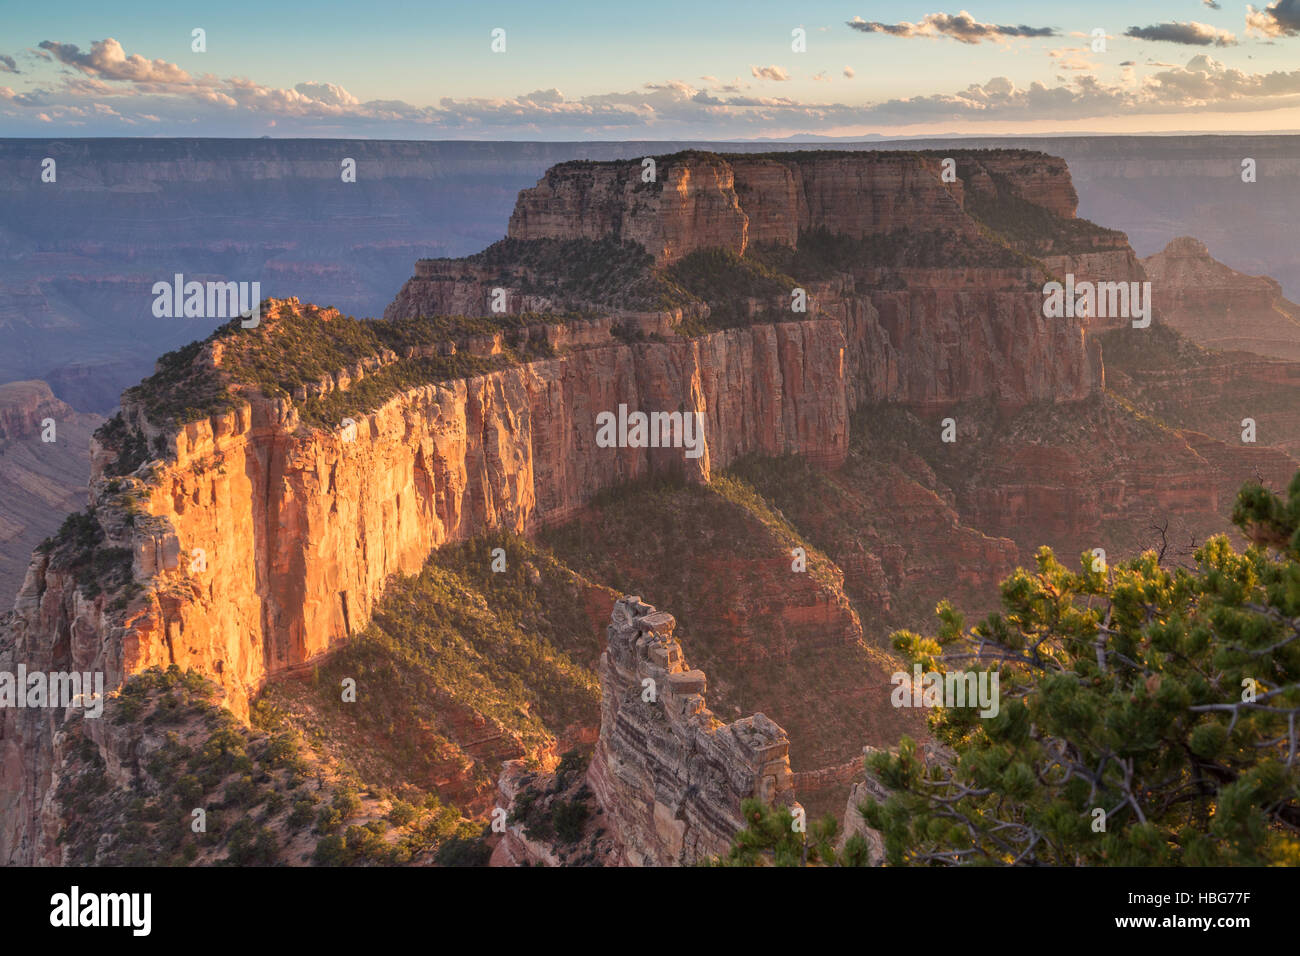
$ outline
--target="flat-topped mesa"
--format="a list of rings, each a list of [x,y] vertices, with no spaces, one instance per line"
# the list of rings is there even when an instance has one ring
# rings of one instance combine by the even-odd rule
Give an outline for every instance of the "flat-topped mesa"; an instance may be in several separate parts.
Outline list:
[[[742,256],[750,245],[769,243],[797,246],[801,232],[818,231],[859,239],[906,229],[970,234],[976,227],[963,208],[966,192],[995,196],[1001,189],[1058,217],[1073,219],[1078,200],[1064,160],[1036,152],[1008,150],[982,153],[954,151],[947,153],[813,151],[755,155],[688,152],[656,158],[654,182],[645,182],[643,161],[573,162],[553,166],[533,188],[521,191],[507,234],[513,239],[615,239],[639,243],[654,257],[656,265],[670,264],[701,248],[721,248]],[[953,158],[960,171],[954,181],[944,181],[944,160]]]
[[[752,798],[796,808],[786,731],[761,713],[726,724],[714,716],[705,703],[706,674],[687,667],[679,642],[673,637],[676,619],[631,595],[615,602],[607,632],[607,649],[601,656],[602,714],[600,735],[589,771],[589,781],[622,848],[624,861],[633,865],[688,865],[726,853],[736,833],[744,827],[740,801]]]
[[[934,411],[970,399],[994,398],[1004,405],[1084,399],[1102,386],[1100,354],[1084,340],[1084,319],[1045,319],[1042,287],[1054,275],[1126,282],[1142,274],[1124,235],[1073,216],[1078,199],[1064,160],[1031,151],[997,150],[941,153],[821,151],[742,155],[689,152],[656,158],[655,182],[644,182],[642,161],[561,163],[520,195],[507,238],[466,259],[421,260],[384,317],[409,320],[454,311],[470,314],[538,308],[616,316],[621,336],[635,343],[692,340],[707,348],[705,331],[775,327],[797,320],[844,338],[843,367],[850,409],[865,399],[899,401]],[[791,309],[800,289],[807,294],[805,314]]]
[[[907,153],[837,153],[771,157],[686,152],[656,159],[655,182],[644,182],[641,161],[563,163],[550,169],[535,187],[521,191],[507,234],[513,239],[614,239],[637,242],[653,256],[657,266],[672,263],[700,248],[721,248],[741,256],[751,244],[775,242],[795,247],[800,231],[818,228],[856,238],[884,233],[907,224],[925,221],[959,230],[964,224],[959,195],[940,181],[939,163]]]
[[[950,156],[956,160],[958,181],[963,184],[966,193],[996,196],[1000,187],[1007,189],[1014,196],[1064,218],[1076,218],[1079,199],[1064,159],[1039,152],[1024,150],[990,150],[976,152],[956,151],[922,153],[928,159]]]

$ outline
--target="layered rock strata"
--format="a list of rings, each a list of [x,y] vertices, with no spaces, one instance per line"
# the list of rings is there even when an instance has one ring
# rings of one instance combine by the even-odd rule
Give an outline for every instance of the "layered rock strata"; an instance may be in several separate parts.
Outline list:
[[[964,180],[944,181],[942,155],[935,153],[833,153],[815,152],[752,156],[689,152],[658,159],[653,181],[646,182],[646,167],[639,161],[598,163],[581,161],[553,166],[535,187],[521,192],[507,234],[514,239],[616,238],[640,243],[663,266],[701,248],[721,248],[741,255],[753,244],[774,243],[796,246],[800,232],[819,229],[854,238],[888,234],[903,229],[939,230],[972,236],[977,229],[963,211],[964,191],[996,193],[993,176],[1008,183],[1017,197],[1067,219],[1075,216],[1078,200],[1063,160],[1028,151],[955,152],[951,155],[961,163]]]
[[[726,157],[702,153],[687,153],[659,160],[655,182],[644,182],[640,162],[568,163],[551,168],[536,187],[521,192],[507,234],[516,239],[616,238],[640,243],[661,266],[678,260],[696,249],[721,248],[741,256],[752,243],[773,242],[794,246],[801,230],[823,227],[835,233],[858,237],[888,232],[909,223],[928,222],[936,228],[969,229],[957,196],[940,181],[938,160],[921,161],[914,155],[868,154],[813,159]]]
[[[632,865],[688,865],[726,853],[735,834],[744,827],[740,802],[750,798],[796,808],[786,732],[761,713],[725,724],[706,705],[707,678],[702,671],[687,668],[680,643],[673,637],[675,618],[631,596],[616,601],[607,631],[607,647],[601,658],[602,714],[600,735],[588,774],[589,783],[622,845],[623,861]]]
[[[827,465],[839,464],[846,452],[849,420],[842,326],[829,320],[732,330],[694,340],[577,349],[555,358],[400,393],[356,421],[355,431],[304,428],[293,401],[248,393],[244,406],[168,431],[149,422],[142,407],[127,403],[122,415],[153,444],[167,442],[172,457],[150,463],[140,477],[112,479],[103,474],[115,455],[102,447],[95,456],[90,498],[107,547],[127,550],[139,596],[119,607],[113,594],[85,594],[74,573],[54,566],[50,554],[34,554],[0,647],[0,670],[26,660],[30,668],[102,670],[109,689],[144,667],[173,664],[200,671],[223,687],[231,710],[246,715],[249,697],[270,677],[296,670],[366,625],[391,575],[416,573],[432,549],[496,528],[520,532],[567,519],[601,490],[655,473],[674,472],[702,481],[743,454],[800,454]],[[57,717],[36,711],[5,710],[0,717],[0,859],[57,862],[58,849],[37,835],[38,810],[58,780],[52,739]],[[680,448],[597,448],[595,417],[620,407],[700,413],[703,420],[703,453],[692,459]]]
[[[830,468],[845,462],[850,413],[866,401],[893,401],[932,411],[977,398],[1014,405],[1081,400],[1100,387],[1100,361],[1077,321],[1045,319],[1027,268],[883,268],[867,264],[861,270],[808,284],[809,310],[788,320],[685,338],[674,334],[682,313],[613,314],[547,326],[538,332],[556,356],[461,379],[409,387],[355,418],[355,431],[304,426],[299,405],[316,393],[271,399],[252,385],[237,386],[238,407],[174,428],[150,421],[145,407],[126,401],[122,418],[157,457],[126,478],[106,477],[114,452],[96,451],[90,496],[104,549],[129,556],[132,594],[91,593],[47,554],[35,554],[0,644],[0,665],[104,670],[108,688],[154,663],[195,669],[217,682],[238,714],[267,679],[300,668],[367,624],[391,574],[413,574],[436,547],[498,527],[522,532],[570,517],[601,490],[667,470],[701,481],[745,455],[797,454]],[[706,244],[743,252],[751,242],[780,245],[818,228],[862,238],[920,225],[961,238],[977,230],[963,210],[964,184],[942,182],[936,156],[815,153],[797,160],[684,156],[663,160],[655,189],[609,164],[561,167],[518,202],[511,235],[631,238],[666,263]],[[0,862],[57,862],[58,714],[9,710],[0,719]],[[687,458],[681,448],[598,447],[595,416],[620,408],[699,415],[703,423],[703,454]],[[485,313],[487,285],[500,275],[422,264],[390,311],[395,318],[450,312]],[[1023,197],[1063,217],[1076,201],[1062,162],[1036,153],[989,158],[1024,173]],[[512,315],[546,307],[562,298],[542,277],[522,275],[506,297]],[[381,356],[335,375],[317,391],[345,391],[395,357]],[[498,354],[503,344],[491,336],[467,346],[476,354]],[[196,358],[221,370],[219,339]],[[630,321],[643,338],[622,337]]]

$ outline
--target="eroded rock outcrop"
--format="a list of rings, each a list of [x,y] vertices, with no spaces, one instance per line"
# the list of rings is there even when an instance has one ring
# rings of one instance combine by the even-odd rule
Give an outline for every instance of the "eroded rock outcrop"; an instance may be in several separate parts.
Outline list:
[[[1280,284],[1270,277],[1245,275],[1214,259],[1203,242],[1188,236],[1173,239],[1162,251],[1141,261],[1152,282],[1158,318],[1204,347],[1226,350],[1241,350],[1292,361],[1300,360],[1300,306],[1284,298]]]
[[[996,196],[999,187],[1006,188],[1014,196],[1063,218],[1073,218],[1077,213],[1078,199],[1066,161],[1059,157],[1032,151],[1000,149],[973,153],[960,151],[947,153],[958,160],[959,174],[967,191]],[[940,154],[931,152],[924,155],[935,156]]]
[[[567,163],[551,168],[537,189],[522,192],[509,224],[508,235],[514,238],[616,238],[640,243],[661,262],[672,261],[692,250],[710,245],[742,252],[746,244],[747,218],[738,205],[732,168],[726,161],[710,154],[690,154],[687,162],[666,163],[653,182],[643,182],[641,175],[627,176],[623,169],[640,164]]]
[[[705,705],[706,675],[687,666],[679,643],[673,636],[676,619],[633,596],[616,601],[607,632],[607,649],[601,656],[602,708],[601,732],[587,778],[620,843],[624,862],[634,865],[688,865],[726,852],[736,832],[744,827],[740,801],[754,797],[771,804],[796,806],[785,731],[761,713],[726,724]]]

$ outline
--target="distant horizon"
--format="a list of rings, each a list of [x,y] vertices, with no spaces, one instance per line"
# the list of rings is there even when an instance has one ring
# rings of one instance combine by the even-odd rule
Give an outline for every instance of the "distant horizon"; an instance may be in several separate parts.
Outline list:
[[[246,142],[267,141],[323,141],[391,142],[443,144],[532,144],[555,145],[646,143],[674,144],[683,142],[789,144],[812,145],[819,143],[875,143],[959,139],[1044,139],[1243,138],[1300,136],[1299,129],[1251,131],[1178,131],[1135,133],[1089,132],[975,133],[936,133],[908,136],[887,136],[879,135],[831,137],[803,134],[782,138],[645,137],[570,139],[436,138],[345,135],[288,135],[204,136],[159,134],[131,136],[127,135],[78,136],[74,135],[21,136],[0,136],[0,142],[49,142],[53,140],[86,141],[169,141],[180,140]]]

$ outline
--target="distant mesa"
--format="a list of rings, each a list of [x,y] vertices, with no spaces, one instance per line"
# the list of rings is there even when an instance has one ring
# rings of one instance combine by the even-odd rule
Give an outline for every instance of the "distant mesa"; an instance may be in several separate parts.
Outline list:
[[[514,239],[613,239],[638,242],[662,267],[702,248],[720,248],[742,256],[752,244],[776,243],[797,247],[800,232],[822,229],[836,235],[859,239],[905,229],[972,234],[974,225],[963,213],[963,189],[994,196],[1002,188],[1015,198],[1066,219],[1074,218],[1078,200],[1063,160],[1027,151],[949,153],[961,162],[960,183],[946,184],[940,180],[940,154],[879,152],[867,153],[813,151],[775,154],[721,154],[689,152],[658,158],[655,182],[643,183],[640,162],[571,162],[552,167],[535,187],[521,192],[507,234]]]
[[[1300,362],[1300,306],[1283,297],[1281,285],[1271,277],[1246,275],[1214,259],[1203,241],[1187,236],[1175,238],[1160,252],[1141,261],[1151,281],[1156,303],[1156,316],[1204,347],[1225,350],[1238,350]]]

